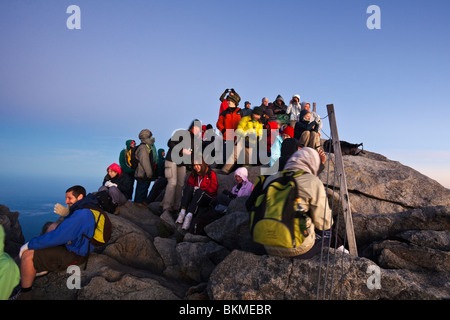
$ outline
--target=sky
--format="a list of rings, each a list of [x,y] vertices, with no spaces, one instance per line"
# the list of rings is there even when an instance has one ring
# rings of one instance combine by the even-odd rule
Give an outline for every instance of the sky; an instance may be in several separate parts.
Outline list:
[[[116,161],[128,138],[137,140],[141,129],[151,129],[158,148],[167,148],[167,142],[174,130],[188,127],[194,118],[216,125],[220,104],[219,97],[226,88],[234,88],[243,100],[258,106],[264,96],[273,102],[279,93],[287,103],[293,95],[299,94],[302,101],[317,102],[317,112],[324,120],[323,137],[330,136],[326,105],[334,104],[340,140],[364,144],[365,150],[382,154],[422,173],[450,189],[450,49],[448,16],[450,12],[450,2],[443,0],[424,1],[362,0],[269,1],[253,0],[228,1],[198,0],[171,1],[131,0],[127,1],[101,0],[1,0],[0,9],[0,204],[12,197],[40,196],[52,192],[64,192],[67,187],[76,184],[88,185],[88,193],[99,187],[109,165]],[[370,5],[379,6],[379,17],[367,10]],[[79,22],[80,29],[68,28],[68,22]],[[67,10],[72,5],[79,6],[79,15]],[[379,23],[380,29],[368,28],[368,21]],[[57,190],[50,188],[50,181],[57,181]]]

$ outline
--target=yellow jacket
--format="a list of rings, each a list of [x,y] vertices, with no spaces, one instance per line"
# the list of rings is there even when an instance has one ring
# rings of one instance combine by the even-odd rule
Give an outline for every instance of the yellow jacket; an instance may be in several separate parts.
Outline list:
[[[241,119],[239,123],[236,131],[237,135],[239,135],[243,137],[247,135],[247,136],[251,136],[256,133],[256,135],[259,139],[262,137],[263,133],[263,125],[260,121],[256,121],[252,120],[252,116],[250,115],[242,118]]]

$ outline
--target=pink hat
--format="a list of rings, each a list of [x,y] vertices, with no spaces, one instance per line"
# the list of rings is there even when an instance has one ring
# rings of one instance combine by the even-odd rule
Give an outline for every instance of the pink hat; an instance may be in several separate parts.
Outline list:
[[[122,171],[120,166],[116,163],[114,163],[110,165],[107,169],[107,171],[110,169],[118,173],[120,177],[121,174],[121,170]]]

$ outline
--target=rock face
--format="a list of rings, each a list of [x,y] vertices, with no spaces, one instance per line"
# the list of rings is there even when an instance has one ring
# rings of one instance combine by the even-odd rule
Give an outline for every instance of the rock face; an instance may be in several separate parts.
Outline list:
[[[130,202],[121,207],[118,215],[109,215],[114,226],[111,242],[91,253],[85,270],[81,265],[81,289],[68,289],[72,274],[65,272],[52,272],[35,280],[34,289],[36,299],[98,300],[139,300],[266,299],[274,300],[309,299],[340,299],[363,300],[386,299],[450,299],[450,191],[412,169],[367,151],[364,156],[344,156],[355,233],[358,246],[359,257],[326,248],[312,259],[303,260],[253,254],[254,248],[249,231],[249,217],[245,207],[246,197],[233,200],[223,217],[207,225],[204,235],[184,234],[174,222],[175,215],[158,213],[156,204],[144,209]],[[24,241],[17,218],[19,213],[11,213],[8,208],[0,205],[0,221],[5,227],[7,252],[15,257]],[[218,174],[220,192],[233,186],[233,177]],[[337,198],[331,183],[327,183],[328,168],[320,177],[328,191],[330,203]],[[260,167],[249,167],[249,179],[254,182],[261,171]],[[343,222],[338,233],[345,238]]]

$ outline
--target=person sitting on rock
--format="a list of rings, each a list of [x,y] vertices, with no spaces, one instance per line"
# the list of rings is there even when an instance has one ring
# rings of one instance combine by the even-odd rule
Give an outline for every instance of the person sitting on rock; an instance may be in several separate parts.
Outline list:
[[[318,134],[319,126],[315,121],[310,122],[311,116],[311,112],[305,109],[301,111],[299,121],[295,125],[294,132],[294,136],[299,142],[300,147],[310,147],[317,150],[321,147],[320,140],[320,135]]]
[[[21,284],[21,289],[16,297],[19,299],[32,299],[32,286],[36,276],[39,276],[51,271],[61,271],[66,270],[69,265],[81,265],[86,262],[87,256],[89,252],[89,239],[86,237],[93,237],[96,224],[94,215],[89,208],[98,208],[98,203],[94,197],[86,197],[86,191],[84,187],[78,185],[67,189],[65,196],[68,207],[66,213],[59,213],[65,216],[64,220],[54,229],[40,236],[33,238],[22,246],[19,253],[20,262]]]
[[[181,203],[181,208],[176,223],[182,224],[182,230],[188,230],[193,217],[195,215],[196,215],[200,207],[208,207],[213,199],[213,198],[217,196],[218,186],[217,176],[202,159],[202,164],[193,164],[192,169],[193,169],[188,179],[187,184],[183,190],[183,193]]]
[[[130,187],[130,177],[126,174],[122,174],[121,167],[116,163],[112,163],[107,169],[107,174],[104,178],[102,185],[98,190],[98,192],[105,191],[109,194],[112,199],[113,204],[118,207],[125,204],[131,198],[133,190]]]
[[[229,190],[226,189],[220,194],[212,201],[212,205],[218,210],[223,212],[232,200],[241,197],[248,196],[251,194],[253,187],[253,183],[248,180],[248,169],[244,167],[240,167],[235,170],[234,175],[235,185]]]

